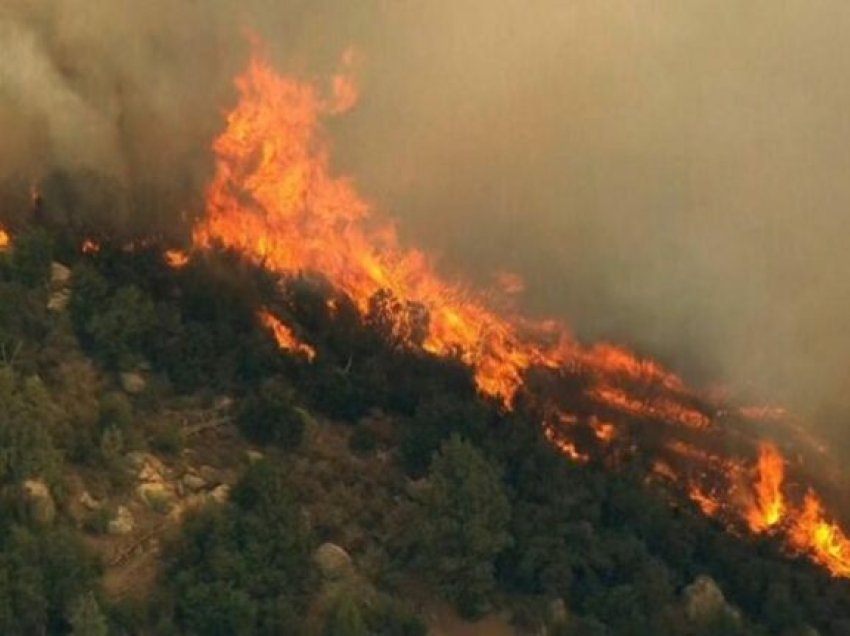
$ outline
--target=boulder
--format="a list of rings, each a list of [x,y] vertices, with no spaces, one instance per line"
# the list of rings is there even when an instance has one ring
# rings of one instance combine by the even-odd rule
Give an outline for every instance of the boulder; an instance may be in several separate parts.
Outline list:
[[[341,547],[333,543],[327,542],[318,547],[314,554],[314,560],[322,574],[327,579],[338,579],[351,573],[353,567],[350,555]]]
[[[214,488],[209,494],[210,499],[214,502],[220,504],[225,503],[229,499],[230,493],[230,488],[227,484],[223,484]]]
[[[188,473],[183,476],[182,481],[183,486],[190,491],[195,492],[203,489],[207,486],[207,482],[203,478],[198,475],[190,473]]]
[[[56,506],[48,486],[43,481],[35,479],[31,479],[25,481],[22,485],[22,490],[27,509],[28,516],[37,524],[42,526],[51,524],[55,518],[56,514]]]
[[[117,509],[114,517],[107,522],[107,532],[112,535],[126,535],[133,531],[135,524],[134,517],[128,508],[120,505]]]
[[[569,619],[569,612],[566,603],[562,598],[552,600],[549,604],[549,620],[554,625],[562,625],[567,623]]]
[[[137,395],[143,393],[147,386],[147,381],[141,373],[133,371],[126,372],[122,372],[120,375],[121,386],[125,392],[131,395]]]
[[[48,299],[47,309],[52,312],[60,312],[65,310],[70,300],[71,292],[67,289],[62,289],[51,292]]]
[[[91,494],[86,490],[82,492],[79,498],[79,502],[86,510],[90,511],[94,511],[99,509],[102,507],[102,503],[93,498]]]
[[[203,465],[198,469],[198,473],[201,479],[211,486],[214,486],[223,483],[222,472],[208,465]]]
[[[246,451],[246,458],[249,464],[254,464],[258,463],[263,460],[264,454],[258,451],[250,449]]]
[[[69,284],[72,274],[71,269],[61,263],[55,262],[51,262],[51,270],[50,283],[57,287],[63,287]]]
[[[691,584],[684,588],[683,595],[685,613],[690,620],[701,623],[711,620],[720,615],[725,615],[735,619],[740,618],[737,610],[728,604],[722,591],[714,580],[710,576],[700,575]]]
[[[140,484],[136,490],[137,495],[141,501],[157,512],[166,513],[174,506],[175,494],[166,484],[154,482]]]

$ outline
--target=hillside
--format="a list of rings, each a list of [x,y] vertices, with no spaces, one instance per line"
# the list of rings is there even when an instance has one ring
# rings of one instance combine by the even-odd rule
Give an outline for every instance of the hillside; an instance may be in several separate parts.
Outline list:
[[[791,558],[777,536],[736,534],[663,482],[645,479],[651,458],[633,452],[614,464],[608,454],[573,462],[548,439],[534,400],[521,400],[511,409],[477,390],[472,371],[463,361],[404,347],[377,310],[363,319],[350,299],[318,277],[276,277],[226,251],[211,249],[176,262],[162,246],[93,241],[60,226],[18,228],[0,259],[0,373],[3,504],[1,556],[0,631],[5,634],[426,634],[524,633],[533,634],[850,634],[850,585],[803,557]]]

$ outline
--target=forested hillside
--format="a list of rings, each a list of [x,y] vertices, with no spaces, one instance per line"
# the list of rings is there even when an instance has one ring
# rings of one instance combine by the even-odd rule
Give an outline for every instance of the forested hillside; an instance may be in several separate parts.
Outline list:
[[[277,279],[228,252],[212,250],[175,260],[157,242],[94,242],[64,228],[21,228],[0,255],[0,506],[0,634],[221,634],[415,635],[441,631],[434,608],[447,604],[469,622],[494,616],[521,634],[618,635],[850,634],[850,586],[802,558],[790,559],[770,537],[735,536],[659,483],[649,483],[642,456],[574,463],[545,438],[537,403],[520,398],[513,411],[477,393],[471,371],[460,362],[402,346],[385,318],[385,307],[400,300],[377,294],[365,319],[347,298],[316,277]],[[280,348],[280,335],[266,316],[272,316],[301,347]]]

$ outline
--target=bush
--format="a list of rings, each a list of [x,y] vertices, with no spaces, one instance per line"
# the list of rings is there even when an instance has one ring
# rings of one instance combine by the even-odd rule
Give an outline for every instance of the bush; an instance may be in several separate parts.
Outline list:
[[[265,444],[273,443],[285,449],[293,449],[299,446],[303,437],[304,427],[303,419],[296,409],[292,401],[292,392],[288,385],[279,378],[272,378],[263,382],[258,391],[243,399],[237,415],[237,424],[244,435],[254,442]]]

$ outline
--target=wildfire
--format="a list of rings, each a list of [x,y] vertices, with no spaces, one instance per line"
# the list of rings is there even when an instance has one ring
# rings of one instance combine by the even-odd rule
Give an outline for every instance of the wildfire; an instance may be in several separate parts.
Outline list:
[[[781,489],[784,478],[784,460],[776,447],[768,443],[763,443],[760,448],[760,452],[757,467],[757,480],[755,484],[755,502],[746,515],[750,528],[754,532],[760,532],[772,527],[780,522],[785,511],[785,504]]]
[[[341,72],[333,78],[329,97],[322,94],[313,84],[278,75],[258,52],[235,82],[240,100],[227,117],[226,129],[213,143],[217,169],[207,191],[206,215],[194,228],[193,239],[197,249],[224,245],[274,273],[317,272],[351,298],[365,320],[379,310],[382,325],[404,346],[421,348],[435,355],[457,357],[472,369],[478,389],[510,409],[529,369],[537,367],[581,375],[584,400],[605,407],[604,421],[590,420],[597,439],[603,446],[620,433],[616,425],[624,420],[651,421],[677,427],[692,439],[715,434],[720,422],[710,400],[694,395],[674,373],[623,348],[605,343],[587,347],[577,342],[562,323],[502,316],[486,304],[482,296],[440,277],[424,253],[401,246],[393,223],[376,217],[351,180],[331,173],[329,146],[323,134],[322,120],[355,107],[358,92],[349,74],[353,56],[347,52]],[[773,445],[763,444],[755,469],[745,469],[746,462],[696,447],[693,442],[675,440],[658,446],[668,457],[655,463],[654,472],[686,492],[704,512],[757,532],[783,532],[790,550],[806,553],[837,575],[850,576],[850,543],[838,526],[826,519],[820,499],[812,492],[800,506],[793,505],[781,492],[787,462]],[[543,424],[544,435],[565,455],[579,462],[590,458],[572,439],[574,418],[563,412]],[[274,333],[280,347],[313,359],[316,353],[270,312],[262,309],[257,318]],[[502,275],[501,287],[511,294],[521,292],[522,280]],[[165,257],[175,268],[185,262],[186,255],[180,252]],[[736,416],[765,415],[743,410]],[[744,478],[755,474],[752,484]]]
[[[794,521],[789,533],[790,542],[801,552],[808,552],[812,558],[837,576],[850,577],[850,541],[838,525],[827,520],[822,503],[814,492],[810,490],[806,495],[803,504],[802,510]]]
[[[100,245],[95,241],[91,239],[85,239],[82,244],[81,249],[82,253],[85,254],[90,255],[98,253],[100,250]]]
[[[189,263],[189,256],[186,252],[176,249],[169,249],[164,252],[164,258],[167,264],[172,268],[179,269],[185,266]]]
[[[314,348],[298,340],[292,330],[267,310],[263,309],[258,314],[258,318],[262,324],[271,330],[280,348],[285,350],[294,352],[304,356],[308,361],[312,361],[316,357],[316,352]]]

